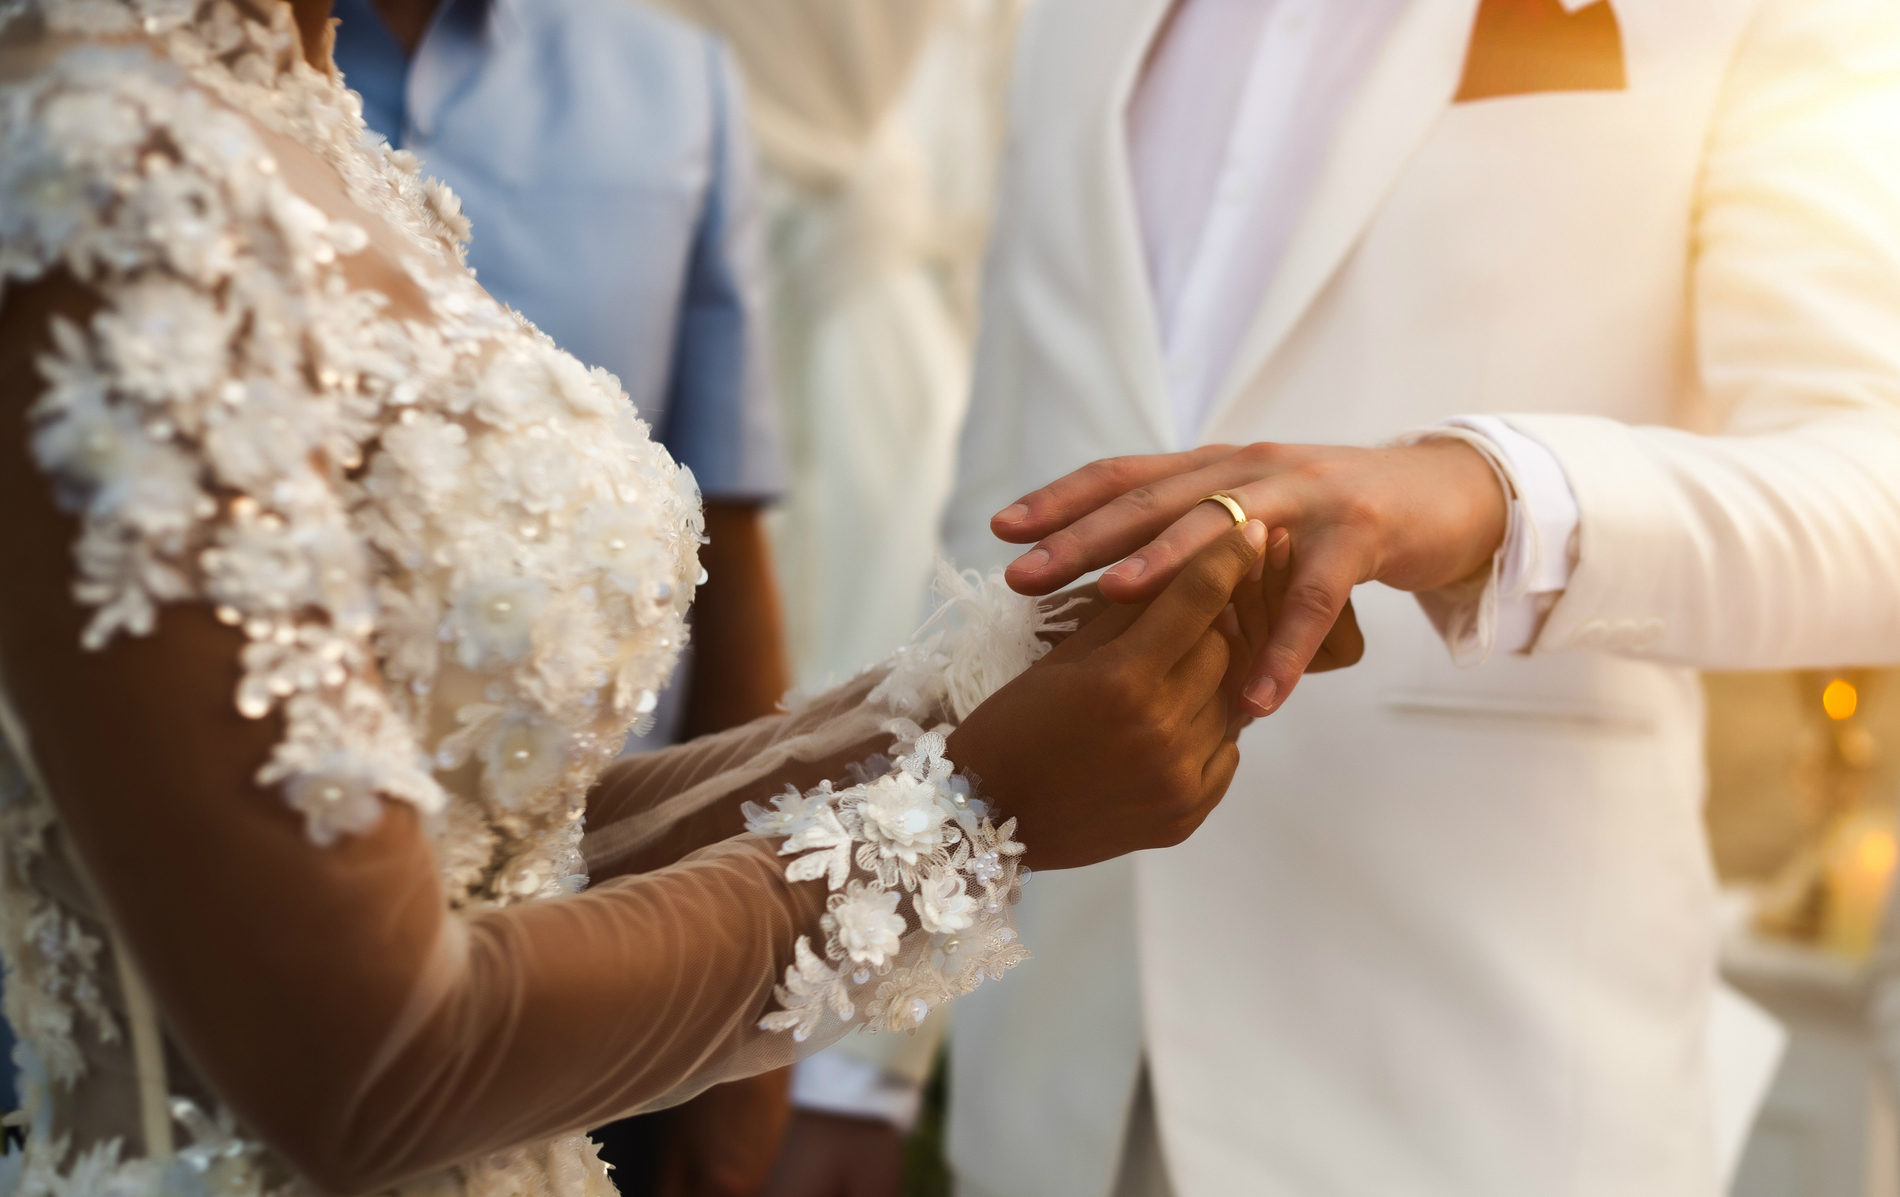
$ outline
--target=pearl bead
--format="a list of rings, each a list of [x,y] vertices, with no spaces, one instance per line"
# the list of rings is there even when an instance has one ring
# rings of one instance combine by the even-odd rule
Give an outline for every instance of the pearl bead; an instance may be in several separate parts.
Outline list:
[[[623,539],[617,538],[609,539],[608,546],[612,552],[618,553],[622,551],[626,548],[626,543]]]
[[[512,610],[512,604],[506,600],[496,600],[491,605],[491,611],[497,615],[508,615]]]

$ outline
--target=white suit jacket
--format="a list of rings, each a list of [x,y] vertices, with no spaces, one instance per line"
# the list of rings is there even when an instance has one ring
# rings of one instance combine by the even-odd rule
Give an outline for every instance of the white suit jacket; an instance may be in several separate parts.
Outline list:
[[[1456,412],[1499,411],[1558,456],[1582,509],[1576,572],[1530,653],[1459,670],[1411,597],[1369,586],[1356,596],[1368,652],[1358,668],[1307,679],[1287,707],[1245,734],[1240,772],[1222,806],[1184,846],[1030,882],[1020,913],[1034,960],[958,1004],[952,1056],[952,1161],[969,1192],[1028,1197],[1102,1197],[1110,1188],[1134,1078],[1146,1052],[1169,1169],[1179,1196],[1693,1197],[1714,1192],[1703,1028],[1714,978],[1713,879],[1702,826],[1702,708],[1694,668],[1772,668],[1900,659],[1900,10],[1885,0],[1616,0],[1627,89],[1527,94],[1454,104],[1477,0],[1412,0],[1341,127],[1294,244],[1268,291],[1201,439],[1375,443]],[[1024,492],[1094,458],[1176,448],[1130,195],[1121,114],[1167,0],[1042,0],[1024,31],[974,391],[947,533],[962,564],[1003,562],[986,518]]]

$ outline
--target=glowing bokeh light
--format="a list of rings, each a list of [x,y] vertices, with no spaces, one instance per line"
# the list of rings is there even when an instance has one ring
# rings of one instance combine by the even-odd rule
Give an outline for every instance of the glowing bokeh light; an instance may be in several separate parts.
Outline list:
[[[1830,718],[1837,721],[1846,720],[1854,715],[1858,704],[1858,696],[1856,688],[1846,680],[1837,678],[1829,683],[1825,689],[1822,698],[1823,707]]]
[[[1900,859],[1900,847],[1892,834],[1885,832],[1872,832],[1862,837],[1855,849],[1859,864],[1869,873],[1878,876],[1890,873]]]

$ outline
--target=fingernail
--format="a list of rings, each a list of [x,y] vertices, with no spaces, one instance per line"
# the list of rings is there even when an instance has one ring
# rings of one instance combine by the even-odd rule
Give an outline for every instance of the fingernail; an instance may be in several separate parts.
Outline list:
[[[1263,676],[1247,684],[1243,692],[1243,697],[1258,717],[1269,714],[1277,694],[1277,685],[1272,678]]]
[[[1243,534],[1248,543],[1258,552],[1266,545],[1267,530],[1263,522],[1256,520],[1248,520],[1243,528]]]
[[[1147,570],[1147,562],[1141,557],[1130,557],[1108,572],[1119,578],[1132,581],[1142,575]]]
[[[1018,523],[1028,517],[1029,510],[1026,504],[1020,502],[1011,505],[997,514],[994,521],[1009,524]]]
[[[1040,548],[1036,548],[1018,558],[1012,565],[1013,569],[1032,573],[1039,572],[1051,562],[1051,556],[1047,550]]]

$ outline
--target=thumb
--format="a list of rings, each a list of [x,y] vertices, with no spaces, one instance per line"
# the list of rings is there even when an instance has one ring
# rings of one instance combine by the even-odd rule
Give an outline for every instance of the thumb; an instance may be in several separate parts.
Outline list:
[[[1236,589],[1243,583],[1266,546],[1267,528],[1259,520],[1251,520],[1229,531],[1200,551],[1132,624],[1119,641],[1130,651],[1164,673],[1195,645],[1227,607]]]

